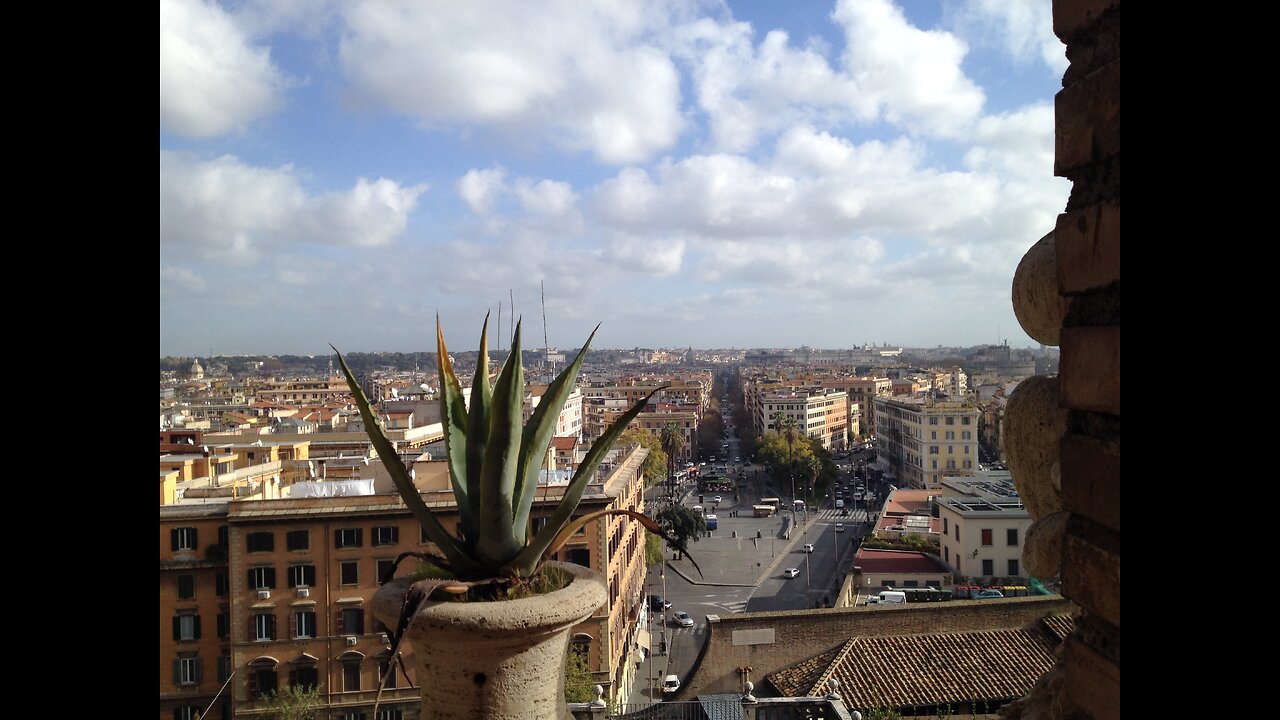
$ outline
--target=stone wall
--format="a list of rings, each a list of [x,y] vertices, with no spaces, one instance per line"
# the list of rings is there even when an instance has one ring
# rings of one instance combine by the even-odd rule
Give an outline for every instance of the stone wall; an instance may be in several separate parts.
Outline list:
[[[752,667],[751,680],[763,691],[765,676],[838,646],[851,637],[959,632],[1023,627],[1047,615],[1073,612],[1074,605],[1059,596],[1040,597],[1010,598],[1000,601],[957,601],[896,606],[749,613],[718,616],[709,623],[707,644],[693,675],[682,690],[679,699],[689,699],[703,694],[742,692],[742,678],[736,670],[740,667]]]
[[[1007,717],[1111,719],[1120,717],[1120,8],[1119,0],[1054,0],[1054,31],[1066,45],[1070,64],[1056,99],[1056,173],[1074,183],[1066,211],[1059,217],[1054,231],[1034,245],[1021,262],[1013,283],[1013,306],[1023,328],[1036,340],[1061,347],[1060,376],[1021,384],[1009,401],[1006,430],[1010,469],[1035,521],[1029,530],[1023,563],[1034,576],[1061,576],[1063,593],[1081,607],[1074,632],[1061,649],[1058,663],[1030,695],[1001,713]]]

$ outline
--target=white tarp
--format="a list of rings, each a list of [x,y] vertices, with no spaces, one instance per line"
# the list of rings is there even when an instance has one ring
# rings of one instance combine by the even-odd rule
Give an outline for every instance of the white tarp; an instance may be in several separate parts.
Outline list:
[[[311,497],[336,497],[374,495],[374,479],[354,479],[352,480],[316,481],[296,483],[290,486],[290,497],[298,498]]]

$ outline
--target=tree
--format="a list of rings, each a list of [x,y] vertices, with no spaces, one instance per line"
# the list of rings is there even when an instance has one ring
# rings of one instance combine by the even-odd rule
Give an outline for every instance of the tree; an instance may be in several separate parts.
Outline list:
[[[646,482],[646,486],[652,486],[663,480],[668,463],[667,456],[658,437],[644,429],[632,427],[624,431],[618,441],[620,445],[637,444],[648,449],[649,453],[644,463],[643,472]]]
[[[580,652],[574,649],[571,642],[564,665],[565,669],[565,702],[590,702],[594,697],[593,687],[596,683],[590,669],[584,652]]]
[[[667,473],[666,478],[670,488],[674,480],[676,460],[680,453],[687,445],[683,430],[674,422],[668,422],[663,428],[660,434],[660,444],[666,456]]]
[[[647,567],[663,563],[664,557],[662,547],[662,539],[658,536],[650,532],[646,531],[645,561]]]
[[[707,531],[705,518],[691,508],[678,505],[673,505],[662,510],[655,519],[664,530],[682,545],[687,547],[690,540],[697,542]]]
[[[265,717],[271,720],[315,720],[320,705],[319,690],[317,686],[309,685],[284,685],[277,691],[269,696]]]

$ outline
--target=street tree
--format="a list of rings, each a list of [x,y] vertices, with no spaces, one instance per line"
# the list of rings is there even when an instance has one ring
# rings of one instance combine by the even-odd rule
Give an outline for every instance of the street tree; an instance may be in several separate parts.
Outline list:
[[[707,531],[706,521],[702,514],[696,512],[691,508],[679,505],[672,505],[659,512],[655,520],[672,536],[682,545],[687,546],[690,541],[697,542]]]
[[[619,438],[618,445],[638,444],[650,451],[643,464],[643,473],[647,486],[652,486],[662,481],[668,463],[667,456],[658,437],[646,430],[632,427],[625,430]]]

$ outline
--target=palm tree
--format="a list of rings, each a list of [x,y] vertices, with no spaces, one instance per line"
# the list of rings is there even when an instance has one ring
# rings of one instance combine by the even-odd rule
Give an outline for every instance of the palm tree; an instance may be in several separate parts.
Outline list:
[[[669,489],[669,495],[673,490],[673,481],[678,454],[683,451],[687,444],[683,430],[674,422],[668,422],[662,429],[660,435],[660,443],[667,456],[667,481]]]
[[[822,462],[815,455],[811,455],[803,460],[801,464],[808,476],[808,490],[814,493],[814,497],[816,502],[816,481],[822,470]]]

